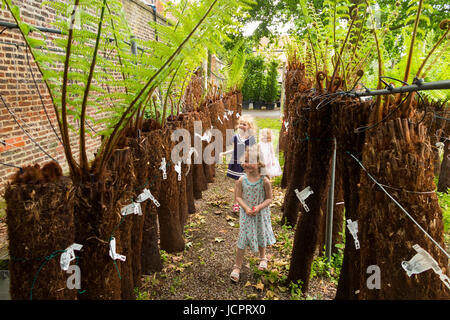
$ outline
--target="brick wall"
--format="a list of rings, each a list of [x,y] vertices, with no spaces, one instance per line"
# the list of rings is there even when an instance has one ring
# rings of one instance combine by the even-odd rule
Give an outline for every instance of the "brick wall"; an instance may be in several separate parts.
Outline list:
[[[0,99],[0,164],[0,196],[4,189],[5,183],[18,169],[6,165],[21,167],[37,163],[42,165],[54,158],[59,162],[65,172],[68,170],[62,146],[55,134],[44,111],[43,103],[54,128],[59,135],[54,109],[49,94],[29,51],[28,54],[21,35],[18,29],[4,29],[0,26],[0,93],[11,111],[8,111]],[[154,18],[154,11],[149,7],[138,0],[122,0],[125,13],[131,28],[136,37],[144,40],[154,38],[154,30],[146,23]],[[21,9],[21,13],[24,21],[32,25],[53,28],[50,23],[55,20],[55,13],[47,8],[41,8],[42,0],[13,0],[13,4],[17,4]],[[87,136],[88,155],[91,159],[100,145],[100,138]],[[0,21],[15,23],[14,20],[7,10],[0,10]],[[71,136],[71,143],[76,159],[78,159],[78,139],[74,132]],[[10,112],[12,112],[18,121],[31,137],[45,152],[38,147],[17,124]],[[159,23],[165,23],[164,18],[156,12],[156,18]],[[37,87],[33,81],[32,73],[36,77]],[[78,128],[78,123],[72,122],[73,127]],[[98,132],[102,127],[94,127],[93,129]],[[48,34],[49,38],[56,36]],[[30,67],[27,61],[27,55],[30,63]],[[96,116],[91,111],[90,116]],[[42,95],[42,102],[38,94]],[[92,121],[87,124],[93,126]]]

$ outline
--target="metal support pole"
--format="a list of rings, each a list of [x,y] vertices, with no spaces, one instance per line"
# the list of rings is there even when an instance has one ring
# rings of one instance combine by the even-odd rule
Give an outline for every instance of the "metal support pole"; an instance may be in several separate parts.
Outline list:
[[[332,244],[333,222],[334,199],[335,181],[336,156],[336,138],[333,138],[333,153],[331,173],[331,178],[328,197],[327,206],[326,234],[326,255],[329,262],[331,262]]]
[[[391,94],[412,92],[430,90],[446,90],[450,89],[450,80],[440,80],[442,81],[428,82],[416,81],[414,84],[405,86],[389,88],[385,89],[377,90],[368,90],[361,92],[354,92],[350,94],[351,96],[360,97],[382,95],[386,95]]]

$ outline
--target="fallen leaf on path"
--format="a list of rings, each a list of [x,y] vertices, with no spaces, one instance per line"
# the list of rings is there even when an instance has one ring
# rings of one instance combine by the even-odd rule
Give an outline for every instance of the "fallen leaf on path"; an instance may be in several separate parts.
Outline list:
[[[246,287],[251,286],[252,285],[250,281],[247,281],[245,285],[243,286]]]
[[[259,280],[258,284],[257,284],[253,286],[257,289],[262,290],[264,289],[264,284],[260,281]]]
[[[258,295],[254,293],[252,294],[247,295],[247,298],[250,299],[257,299],[258,297]]]
[[[278,290],[283,293],[287,291],[287,288],[286,287],[278,286],[277,285]]]
[[[270,291],[272,290],[267,290],[265,297],[266,299],[270,299],[274,298],[274,294],[275,296],[274,292]]]
[[[220,211],[217,211],[213,212],[217,215],[219,215],[223,213]]]
[[[172,259],[173,262],[178,262],[182,260],[183,256],[173,256]]]
[[[227,215],[226,218],[227,221],[233,221],[237,220],[237,219],[229,215]]]
[[[227,223],[232,227],[233,227],[236,225],[232,222]]]
[[[164,273],[165,271],[169,271],[171,269],[175,269],[176,267],[177,266],[173,264],[169,264],[163,269]]]
[[[219,243],[224,241],[224,239],[222,238],[216,237],[214,240],[214,241]]]

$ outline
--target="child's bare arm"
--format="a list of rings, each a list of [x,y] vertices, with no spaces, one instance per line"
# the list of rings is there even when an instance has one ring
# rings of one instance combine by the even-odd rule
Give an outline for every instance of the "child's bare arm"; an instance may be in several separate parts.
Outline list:
[[[224,156],[230,154],[234,151],[234,149],[230,149],[230,150],[223,152],[220,153],[220,156]]]
[[[264,183],[265,199],[262,203],[257,206],[256,211],[259,211],[266,207],[268,207],[272,202],[273,197],[272,193],[272,189],[271,184],[269,179],[265,177],[264,179]]]
[[[237,202],[247,213],[251,210],[243,200],[242,197],[242,176],[240,179],[236,180],[235,185],[235,197]]]

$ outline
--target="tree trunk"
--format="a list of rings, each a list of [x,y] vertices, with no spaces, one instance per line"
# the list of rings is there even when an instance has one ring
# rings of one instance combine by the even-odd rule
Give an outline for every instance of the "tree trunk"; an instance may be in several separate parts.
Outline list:
[[[440,280],[438,275],[430,270],[409,277],[402,267],[402,261],[408,261],[417,253],[412,247],[417,244],[429,253],[437,262],[444,273],[448,275],[448,258],[431,241],[381,189],[364,171],[361,176],[359,233],[361,250],[360,299],[449,299],[450,295],[448,290]],[[397,118],[383,124],[367,138],[367,146],[363,153],[362,162],[372,176],[380,183],[387,186],[386,191],[402,205],[402,207],[444,248],[442,214],[435,191],[432,152],[424,124],[408,123],[408,119]],[[379,267],[381,285],[379,289],[370,289],[366,269],[371,266]]]
[[[340,104],[336,104],[337,108],[333,110],[335,127],[337,143],[337,157],[342,163],[341,167],[343,197],[345,212],[345,219],[358,220],[359,216],[358,208],[360,200],[358,191],[361,172],[361,168],[346,152],[350,153],[356,156],[361,154],[365,140],[365,131],[355,134],[354,129],[368,125],[370,103],[366,102],[362,103],[356,100],[345,100]],[[360,251],[355,249],[353,238],[346,226],[345,231],[345,245],[343,262],[335,298],[337,300],[354,300],[358,298],[356,293],[359,289],[360,259]]]
[[[448,192],[448,188],[450,188],[450,140],[446,139],[444,146],[444,155],[443,160],[441,166],[438,184],[437,190],[440,192]]]
[[[116,241],[116,252],[122,255],[122,248],[124,244],[120,238],[119,227],[123,219],[131,218],[120,215],[120,209],[129,203],[134,194],[128,187],[134,183],[132,155],[128,148],[116,150],[107,165],[109,173],[105,173],[102,177],[92,177],[92,181],[85,181],[78,186],[78,199],[75,203],[74,210],[76,232],[75,237],[75,242],[83,245],[83,249],[80,253],[79,265],[82,273],[81,278],[81,287],[85,292],[79,294],[78,299],[89,300],[104,300],[121,299],[121,281],[117,266],[123,261],[113,260],[110,256],[110,241],[114,237]],[[127,277],[132,276],[127,273]]]
[[[141,274],[149,274],[162,269],[162,265],[158,241],[159,240],[158,229],[158,217],[157,206],[149,199],[142,204],[143,215],[144,221],[143,220],[142,241],[141,248],[139,252],[141,259]],[[148,158],[148,164],[146,169],[148,172],[148,189],[159,203],[160,196],[160,192],[162,181],[162,173],[159,168],[162,158],[166,156],[166,154],[162,147],[164,142],[162,130],[155,130],[148,133],[145,133],[148,143],[146,150]]]
[[[289,128],[294,131],[291,138],[293,142],[293,149],[292,153],[293,161],[292,170],[290,173],[286,172],[291,176],[285,195],[283,206],[283,214],[281,222],[291,226],[296,226],[300,203],[296,195],[295,190],[301,191],[306,187],[305,182],[306,164],[306,156],[308,153],[308,142],[305,136],[305,133],[308,129],[308,124],[309,112],[304,110],[307,106],[305,99],[299,98],[292,106],[295,110],[292,123]]]
[[[204,173],[203,163],[194,163],[197,162],[203,162],[202,153],[197,150],[199,152],[198,156],[194,156],[194,162],[191,168],[193,171],[193,188],[194,198],[198,200],[202,198],[202,192],[207,189],[207,182]],[[194,112],[194,121],[202,121],[202,115],[198,112]],[[192,128],[191,137],[192,141],[192,145],[195,146],[194,139],[196,139],[194,131],[194,128]],[[196,158],[199,160],[195,161],[195,159]],[[205,128],[202,129],[205,130]]]
[[[10,259],[9,263],[10,283],[10,292],[12,300],[75,300],[77,296],[77,290],[68,288],[66,282],[71,275],[61,270],[60,259],[63,250],[74,244],[74,222],[73,211],[74,195],[72,183],[69,178],[63,178],[57,182],[30,184],[13,182],[7,185],[5,192],[7,223]],[[25,167],[24,172],[29,171]],[[78,251],[74,252],[78,257]],[[75,260],[70,264],[76,264]]]
[[[137,215],[133,214],[131,218],[131,230],[126,230],[125,226],[121,225],[121,235],[126,236],[129,234],[131,238],[131,248],[129,251],[130,258],[126,262],[131,264],[131,266],[133,277],[133,288],[127,291],[129,296],[124,296],[124,284],[122,281],[122,299],[135,299],[134,288],[140,286],[142,273],[141,266],[142,266],[141,259],[142,241],[143,235],[144,215]],[[141,137],[128,139],[128,144],[133,154],[133,165],[135,172],[136,182],[133,187],[134,190],[137,195],[141,193],[144,188],[149,188],[148,165],[149,167],[149,150],[151,150],[150,139],[149,141],[148,133],[143,132]],[[145,213],[145,203],[141,203],[142,212]]]
[[[186,179],[186,193],[188,209],[188,213],[192,214],[196,212],[195,204],[194,191],[193,173],[194,153],[190,157],[190,166],[189,164],[186,166],[186,170],[189,170]],[[186,118],[185,125],[185,129],[189,131],[191,139],[190,146],[193,147],[194,125],[194,119],[192,113],[183,114]]]
[[[167,169],[167,180],[162,180],[160,192],[160,206],[158,209],[158,214],[160,230],[160,248],[170,253],[179,252],[183,251],[185,245],[183,237],[183,231],[180,224],[181,216],[179,202],[179,187],[177,179],[177,174],[174,169],[174,164],[170,161],[171,157],[171,151],[174,145],[174,144],[171,140],[171,130],[165,129],[163,131],[163,146],[165,153],[166,160],[168,164]]]
[[[330,164],[334,144],[331,138],[331,114],[330,110],[323,108],[316,110],[316,103],[309,101],[310,113],[308,133],[309,138],[308,143],[308,150],[307,171],[305,180],[305,184],[311,187],[314,193],[307,198],[306,202],[310,210],[306,213],[301,205],[302,217],[298,223],[295,235],[289,274],[287,279],[295,282],[299,279],[302,283],[302,290],[304,293],[308,292],[311,267],[318,240],[318,234],[321,217],[320,211],[322,203],[326,200],[326,192],[329,184]]]
[[[336,171],[336,178],[335,195],[334,199],[335,199],[333,214],[333,219],[332,242],[332,254],[337,253],[338,251],[337,244],[343,244],[343,238],[341,234],[343,232],[344,220],[344,196],[342,176],[342,165],[339,160],[340,156],[337,156]]]
[[[158,243],[159,238],[158,231],[158,216],[156,210],[153,205],[149,203],[145,205],[147,209],[145,213],[145,217],[143,231],[143,239],[141,255],[142,267],[142,274],[148,275],[154,272],[162,271],[163,265],[161,259],[159,246]]]

